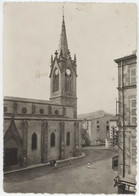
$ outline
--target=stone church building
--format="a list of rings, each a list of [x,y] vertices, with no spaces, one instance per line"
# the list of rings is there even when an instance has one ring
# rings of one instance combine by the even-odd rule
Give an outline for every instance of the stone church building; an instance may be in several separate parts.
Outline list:
[[[55,52],[54,59],[51,55],[50,76],[50,101],[23,98],[9,97],[4,97],[4,170],[10,170],[27,166],[32,164],[43,163],[49,162],[50,160],[54,159],[58,160],[81,155],[81,136],[80,138],[81,122],[77,118],[77,88],[76,86],[77,74],[76,55],[72,60],[68,46],[64,18],[63,16],[62,28],[62,32],[61,32],[59,49]]]

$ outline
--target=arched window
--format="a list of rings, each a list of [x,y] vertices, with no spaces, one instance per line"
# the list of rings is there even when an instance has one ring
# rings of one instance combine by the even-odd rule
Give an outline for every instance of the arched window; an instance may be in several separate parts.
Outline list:
[[[53,92],[60,90],[59,89],[59,74],[58,69],[55,69],[53,77]]]
[[[67,132],[67,146],[71,145],[70,144],[70,134],[71,133]]]
[[[36,133],[33,133],[32,138],[32,150],[38,149],[37,148],[37,137]]]
[[[71,71],[68,69],[67,68],[65,75],[65,89],[67,92],[71,92],[71,79],[72,79],[71,75]]]
[[[51,147],[54,147],[55,145],[55,134],[53,133],[51,133]]]

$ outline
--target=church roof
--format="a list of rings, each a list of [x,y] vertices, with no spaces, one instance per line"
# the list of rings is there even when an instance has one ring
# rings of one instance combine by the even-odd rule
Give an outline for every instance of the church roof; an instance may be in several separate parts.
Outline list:
[[[43,100],[31,98],[16,97],[6,96],[4,96],[4,101],[15,101],[19,102],[17,101],[21,102],[34,103],[44,104],[55,105],[62,105],[60,104],[50,102],[52,101],[47,100]]]

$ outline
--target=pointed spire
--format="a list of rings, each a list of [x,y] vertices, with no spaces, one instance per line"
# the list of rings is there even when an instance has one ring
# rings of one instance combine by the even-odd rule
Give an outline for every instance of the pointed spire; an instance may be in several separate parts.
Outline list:
[[[59,47],[58,51],[60,55],[61,49],[62,51],[63,58],[64,56],[66,59],[68,52],[68,45],[67,41],[66,30],[64,18],[64,11],[63,14],[62,29],[60,39]]]
[[[53,62],[53,55],[51,55],[51,65]]]
[[[76,63],[76,54],[74,54],[74,60]]]
[[[52,67],[53,63],[53,55],[51,55],[51,62],[50,67]]]

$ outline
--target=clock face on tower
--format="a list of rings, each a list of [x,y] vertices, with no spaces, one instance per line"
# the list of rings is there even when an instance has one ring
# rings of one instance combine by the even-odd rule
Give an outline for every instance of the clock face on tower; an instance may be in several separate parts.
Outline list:
[[[67,69],[66,72],[67,75],[70,75],[71,73],[70,69]]]

